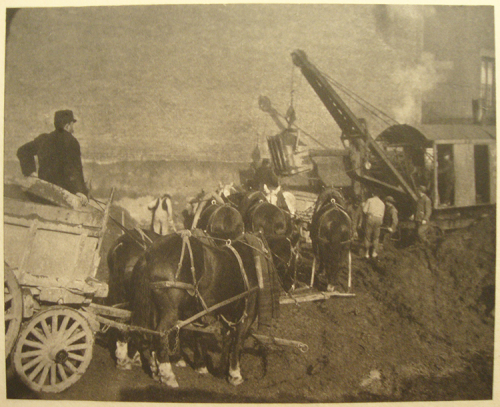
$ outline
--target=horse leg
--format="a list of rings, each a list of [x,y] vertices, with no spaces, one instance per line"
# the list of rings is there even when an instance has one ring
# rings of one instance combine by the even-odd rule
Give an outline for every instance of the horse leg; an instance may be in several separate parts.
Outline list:
[[[337,278],[340,256],[336,256],[334,251],[336,247],[333,245],[329,247],[330,249],[329,253],[325,252],[324,254],[328,256],[324,264],[327,283],[327,292],[331,292],[335,291],[336,285],[338,283]]]
[[[237,344],[239,333],[231,330],[228,330],[225,334],[225,342],[223,346],[223,355],[221,356],[221,360],[223,368],[223,372],[227,374],[227,378],[229,383],[235,386],[241,384],[243,380],[240,369],[239,360],[239,354]]]
[[[247,333],[255,318],[248,317],[238,325],[235,332],[233,332],[233,339],[232,344],[229,355],[229,370],[228,379],[229,383],[235,386],[242,384],[244,380],[241,374],[240,361],[241,353]]]
[[[167,351],[161,347],[160,351],[156,355],[155,359],[158,367],[158,371],[159,381],[165,384],[170,387],[174,388],[178,388],[179,386],[171,365],[168,355]]]
[[[206,365],[207,355],[206,345],[204,340],[201,335],[195,333],[194,340],[194,354],[193,358],[194,366],[195,371],[199,374],[208,374],[208,370]]]
[[[231,330],[228,328],[223,329],[222,336],[221,357],[220,358],[218,370],[221,375],[226,375],[229,369],[229,359],[230,349],[232,346],[233,336]]]
[[[121,338],[116,341],[115,358],[116,356],[116,367],[121,370],[132,370],[132,361],[128,355],[128,341],[120,339],[124,338]]]

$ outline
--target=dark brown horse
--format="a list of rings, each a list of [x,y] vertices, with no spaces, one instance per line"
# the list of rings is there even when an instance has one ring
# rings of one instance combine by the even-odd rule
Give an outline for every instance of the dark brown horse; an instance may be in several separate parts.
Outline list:
[[[195,210],[192,221],[188,226],[189,229],[200,229],[206,232],[212,237],[219,239],[236,239],[244,233],[244,227],[243,220],[240,213],[230,203],[226,203],[217,193],[213,192],[203,195],[199,201]]]
[[[334,291],[339,286],[340,280],[340,275],[342,271],[348,271],[350,264],[351,224],[351,220],[345,209],[338,203],[339,199],[336,199],[333,195],[327,199],[323,197],[319,197],[311,223],[310,232],[315,260],[314,265],[319,259],[319,272],[325,274],[327,282],[327,291]],[[313,265],[313,276],[315,271]],[[350,284],[348,280],[348,289]]]
[[[214,244],[210,237],[198,230],[165,236],[155,241],[136,265],[133,272],[132,325],[155,330],[164,334],[160,339],[148,340],[143,336],[140,349],[143,356],[149,363],[153,377],[172,387],[177,387],[178,384],[170,364],[170,356],[179,352],[179,321],[185,321],[201,311],[220,318],[224,330],[221,363],[230,383],[236,385],[242,383],[239,361],[244,339],[257,314],[257,300],[258,280],[256,255],[260,240],[254,236],[246,235],[228,245],[220,246]],[[195,350],[195,359],[203,361],[203,343],[198,341]]]
[[[243,217],[246,230],[260,235],[266,242],[272,255],[273,261],[279,276],[285,289],[291,288],[296,282],[296,263],[298,256],[298,246],[300,235],[297,222],[292,218],[291,214],[282,208],[267,202],[265,195],[258,191],[254,191],[247,194],[241,201],[239,209]]]
[[[133,268],[138,260],[153,241],[162,236],[150,230],[138,229],[127,229],[124,234],[114,241],[107,254],[107,262],[109,273],[109,294],[106,300],[112,305],[127,302],[130,297],[130,280]]]

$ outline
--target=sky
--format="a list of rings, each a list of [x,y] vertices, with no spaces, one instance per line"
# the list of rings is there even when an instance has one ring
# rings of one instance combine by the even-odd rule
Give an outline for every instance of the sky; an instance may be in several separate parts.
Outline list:
[[[21,8],[15,14],[10,24],[6,46],[4,159],[13,160],[18,147],[42,133],[52,131],[54,111],[71,108],[78,120],[74,134],[81,142],[83,159],[101,161],[132,159],[180,159],[236,161],[249,161],[252,149],[258,144],[265,145],[266,137],[276,134],[278,129],[268,115],[260,110],[257,102],[260,95],[268,96],[277,110],[283,114],[292,103],[301,128],[329,147],[339,146],[339,129],[299,71],[293,67],[290,55],[293,50],[302,49],[319,69],[388,114],[411,124],[414,92],[421,91],[406,80],[433,58],[422,59],[420,29],[424,18],[434,18],[433,6],[397,6],[318,4],[211,4],[207,5],[173,5]],[[384,129],[367,117],[371,133],[377,134]],[[353,103],[351,107],[358,116],[369,115]]]

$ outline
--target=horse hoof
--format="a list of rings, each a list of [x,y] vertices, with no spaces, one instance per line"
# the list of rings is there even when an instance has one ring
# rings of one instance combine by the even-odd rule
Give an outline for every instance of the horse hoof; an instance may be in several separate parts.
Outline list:
[[[241,385],[244,381],[242,377],[235,377],[229,376],[228,380],[230,384],[234,386]]]
[[[161,383],[166,385],[171,388],[177,388],[180,386],[175,378],[163,378],[162,376],[160,381]]]
[[[200,367],[195,370],[198,374],[204,375],[209,373],[207,367]]]
[[[187,367],[187,364],[184,359],[180,359],[176,364],[176,367]]]
[[[117,360],[116,367],[121,370],[132,370],[132,364],[131,360]]]
[[[142,367],[142,363],[140,354],[138,353],[140,352],[136,352],[136,353],[131,361],[132,365],[135,366]]]

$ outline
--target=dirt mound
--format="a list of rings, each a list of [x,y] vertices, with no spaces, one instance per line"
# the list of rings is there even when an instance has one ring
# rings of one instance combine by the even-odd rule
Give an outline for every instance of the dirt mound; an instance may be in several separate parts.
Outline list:
[[[471,227],[446,235],[434,250],[420,247],[410,247],[403,249],[386,248],[377,262],[368,262],[360,258],[354,258],[353,265],[354,298],[333,298],[323,302],[282,306],[282,315],[274,331],[275,336],[298,340],[308,344],[310,349],[308,353],[278,349],[267,354],[267,374],[259,379],[260,387],[268,395],[271,387],[278,401],[305,400],[323,402],[385,400],[438,400],[487,399],[492,397],[494,319],[490,313],[494,298],[495,264],[495,214],[493,213]],[[259,369],[250,363],[243,363],[248,377],[253,377]]]

